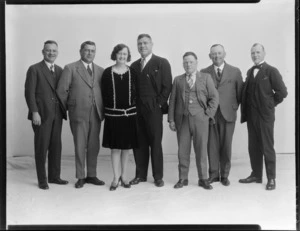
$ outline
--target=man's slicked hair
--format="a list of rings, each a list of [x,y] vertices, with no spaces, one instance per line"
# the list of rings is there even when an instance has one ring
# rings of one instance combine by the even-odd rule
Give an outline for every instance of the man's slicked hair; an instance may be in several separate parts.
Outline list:
[[[54,45],[58,46],[57,42],[53,40],[48,40],[44,42],[44,48],[46,44],[56,44]]]
[[[150,39],[152,42],[152,39],[150,35],[148,34],[140,34],[137,39],[138,40],[142,39],[142,38],[146,37]]]
[[[186,56],[191,56],[189,55],[193,56],[197,61],[197,56],[194,52],[188,51],[190,52],[186,52],[183,56],[183,60]]]
[[[265,49],[263,45],[259,43],[254,43],[252,47],[252,48],[257,46],[261,46],[264,52],[265,52]]]
[[[80,49],[80,50],[85,49],[83,48],[87,45],[91,45],[96,47],[96,46],[95,42],[91,41],[86,41],[82,43]]]

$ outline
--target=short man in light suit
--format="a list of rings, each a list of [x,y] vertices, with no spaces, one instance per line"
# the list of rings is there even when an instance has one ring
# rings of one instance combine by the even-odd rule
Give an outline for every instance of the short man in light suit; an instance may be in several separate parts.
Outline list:
[[[208,156],[209,158],[209,179],[210,183],[220,181],[224,186],[228,186],[230,182],[228,178],[231,166],[232,142],[238,108],[241,101],[241,98],[243,83],[241,72],[238,68],[230,65],[224,61],[226,54],[224,47],[220,44],[211,45],[209,56],[213,63],[213,64],[200,71],[210,74],[219,93],[219,106],[215,115],[215,123],[209,126]]]
[[[215,87],[212,79],[210,75],[197,71],[197,67],[198,63],[196,54],[192,52],[186,52],[183,56],[183,66],[185,70],[185,73],[174,78],[170,100],[168,118],[170,129],[173,131],[177,131],[179,165],[178,164],[179,174],[179,181],[175,184],[174,188],[181,188],[184,186],[188,185],[188,176],[190,161],[191,143],[192,139],[195,152],[198,175],[199,180],[198,185],[206,189],[212,189],[212,187],[207,179],[208,178],[207,167],[207,146],[208,140],[209,118],[213,119],[215,113],[217,109],[219,100],[218,93]]]
[[[60,80],[58,84],[57,92],[60,99],[68,113],[70,121],[70,125],[73,136],[75,147],[76,169],[76,177],[78,180],[75,185],[76,188],[82,188],[85,183],[89,183],[97,185],[104,185],[104,182],[96,178],[97,158],[100,148],[100,141],[99,136],[100,132],[101,122],[104,118],[103,113],[103,106],[101,90],[101,79],[103,71],[103,68],[93,63],[96,51],[96,46],[94,42],[90,41],[87,41],[81,44],[80,52],[81,58],[79,61],[66,65],[64,69]],[[85,161],[87,165],[87,176],[85,179]]]

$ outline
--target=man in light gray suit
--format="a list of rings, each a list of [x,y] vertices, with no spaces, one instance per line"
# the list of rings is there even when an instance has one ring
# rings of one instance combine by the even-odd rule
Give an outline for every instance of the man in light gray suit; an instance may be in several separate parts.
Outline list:
[[[88,41],[82,43],[80,50],[81,60],[70,64],[66,65],[64,69],[57,88],[58,95],[61,101],[64,106],[65,112],[68,111],[70,121],[70,125],[73,136],[75,147],[76,169],[76,177],[78,180],[75,185],[76,188],[81,188],[85,183],[89,183],[97,185],[104,185],[104,182],[100,180],[96,177],[97,158],[100,147],[100,142],[99,138],[101,122],[104,118],[103,113],[103,106],[101,90],[101,78],[104,69],[93,63],[96,51],[96,46],[94,42]],[[87,176],[85,179],[85,161],[87,165]]]
[[[209,126],[208,154],[209,160],[209,179],[210,183],[220,181],[224,186],[228,186],[230,182],[228,178],[231,166],[232,140],[235,127],[235,123],[237,116],[237,112],[241,99],[243,83],[241,72],[238,68],[230,65],[224,61],[226,54],[224,47],[220,44],[211,45],[209,56],[213,63],[213,64],[200,71],[210,74],[218,91],[220,100],[219,101],[219,106],[215,115],[215,123]]]
[[[190,161],[191,143],[192,139],[195,152],[198,175],[199,180],[198,185],[206,189],[212,189],[212,187],[208,181],[207,164],[207,150],[208,136],[209,118],[213,119],[215,113],[217,109],[219,100],[217,91],[210,75],[197,71],[197,57],[195,53],[191,52],[186,52],[183,56],[183,66],[185,70],[184,74],[178,76],[174,78],[170,99],[168,116],[169,126],[172,131],[177,131],[179,166],[178,164],[179,174],[179,181],[175,184],[174,188],[181,188],[184,186],[188,185],[188,174]]]

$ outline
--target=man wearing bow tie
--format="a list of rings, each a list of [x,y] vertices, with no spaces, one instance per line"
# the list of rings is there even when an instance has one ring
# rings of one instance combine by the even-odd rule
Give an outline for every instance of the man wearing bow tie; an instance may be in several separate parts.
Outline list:
[[[68,183],[68,182],[60,178],[61,166],[61,152],[62,146],[61,142],[62,120],[66,118],[63,113],[63,108],[59,101],[55,90],[63,69],[54,63],[58,54],[58,46],[56,42],[52,40],[48,40],[44,44],[43,52],[44,60],[29,67],[26,78],[25,87],[25,96],[28,107],[29,108],[28,119],[32,121],[32,125],[34,133],[34,147],[36,168],[39,188],[45,190],[49,189],[48,183],[53,183],[63,185]],[[46,169],[45,167],[47,154],[48,152],[48,181],[47,178]]]
[[[219,93],[219,104],[218,109],[215,115],[215,123],[211,123],[209,127],[208,155],[209,157],[209,179],[210,183],[220,181],[224,186],[228,186],[230,182],[228,178],[230,172],[231,164],[232,140],[235,127],[235,123],[237,116],[237,111],[240,103],[243,83],[242,75],[240,70],[224,61],[226,54],[224,47],[220,44],[211,45],[209,56],[213,63],[212,65],[202,70],[202,72],[210,74]]]
[[[73,136],[75,147],[76,177],[78,180],[75,185],[76,188],[82,188],[85,183],[90,183],[96,185],[104,185],[105,183],[97,178],[97,174],[96,170],[97,166],[97,158],[100,148],[100,142],[99,138],[101,122],[104,118],[103,111],[103,106],[101,90],[101,78],[104,69],[93,62],[96,51],[96,46],[94,42],[91,41],[87,41],[81,44],[80,53],[81,58],[79,61],[66,65],[64,69],[60,80],[58,84],[57,92],[66,112],[67,110],[70,121],[70,125]],[[85,163],[87,166],[87,170],[85,174]]]
[[[149,160],[149,156],[151,156],[152,171],[154,179],[155,186],[160,187],[164,186],[163,175],[163,154],[162,145],[163,125],[162,120],[163,118],[162,109],[167,103],[172,86],[172,77],[170,64],[167,59],[157,56],[152,53],[153,42],[151,36],[147,34],[139,34],[137,41],[137,45],[141,58],[132,63],[131,67],[138,73],[136,82],[137,96],[137,108],[138,130],[138,140],[139,148],[133,150],[136,166],[136,171],[135,178],[130,183],[133,185],[147,181],[147,177]]]
[[[274,132],[275,108],[287,95],[287,89],[278,70],[274,67],[271,66],[264,61],[265,55],[265,51],[263,45],[256,43],[251,47],[251,57],[255,65],[248,70],[244,88],[243,89],[241,107],[241,123],[247,122],[248,136],[248,147],[252,171],[249,177],[239,180],[240,183],[250,183],[254,182],[258,183],[262,183],[263,165],[263,157],[265,160],[266,173],[268,181],[266,187],[267,190],[273,190],[276,186],[275,180],[276,176],[276,159],[274,147]]]
[[[190,161],[191,143],[193,140],[193,144],[196,158],[196,164],[198,172],[198,185],[206,189],[213,189],[208,180],[207,161],[207,151],[209,124],[209,119],[213,119],[219,103],[219,97],[213,81],[209,74],[197,71],[197,57],[195,53],[191,52],[186,52],[183,56],[183,66],[185,70],[185,73],[176,77],[173,82],[172,90],[170,98],[170,103],[168,116],[169,126],[172,131],[177,131],[178,151],[178,155],[179,163],[178,167],[179,173],[179,181],[175,184],[174,188],[181,188],[184,186],[188,185],[188,176]]]

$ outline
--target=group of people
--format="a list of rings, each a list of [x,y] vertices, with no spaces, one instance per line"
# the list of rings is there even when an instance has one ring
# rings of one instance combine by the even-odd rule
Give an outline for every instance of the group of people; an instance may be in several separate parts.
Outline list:
[[[209,56],[213,64],[198,72],[197,55],[193,52],[187,52],[182,56],[184,73],[172,79],[171,67],[169,61],[152,53],[153,42],[150,34],[140,34],[137,39],[137,47],[141,57],[129,66],[126,63],[131,61],[130,49],[125,43],[114,46],[111,57],[115,64],[105,69],[95,64],[96,44],[91,41],[82,42],[80,49],[80,60],[67,65],[63,69],[54,63],[58,54],[58,43],[52,40],[45,41],[42,52],[44,59],[28,68],[25,85],[25,97],[29,109],[28,118],[32,123],[34,134],[34,146],[38,185],[42,189],[49,189],[48,183],[67,185],[68,181],[61,179],[61,155],[62,145],[61,136],[63,119],[69,119],[75,147],[76,181],[75,188],[82,188],[85,183],[104,185],[103,181],[97,178],[97,158],[100,148],[100,127],[104,119],[102,146],[111,149],[111,158],[114,177],[110,186],[112,192],[120,185],[126,188],[147,181],[148,166],[150,158],[155,187],[164,187],[163,174],[163,151],[162,147],[163,125],[163,115],[168,114],[169,129],[176,132],[178,144],[178,163],[179,179],[173,188],[181,188],[188,185],[191,145],[193,143],[198,174],[198,185],[206,189],[212,189],[212,182],[220,182],[225,186],[230,185],[229,176],[231,165],[232,141],[238,109],[241,103],[241,122],[247,122],[248,134],[248,147],[252,172],[247,178],[238,180],[242,183],[262,183],[263,163],[264,157],[268,182],[266,186],[267,191],[276,188],[276,159],[274,147],[274,134],[275,108],[287,95],[287,89],[278,70],[264,61],[265,53],[263,45],[256,43],[251,48],[251,57],[255,65],[248,70],[245,82],[239,69],[225,62],[226,51],[220,43],[211,46]],[[127,174],[127,165],[129,152],[132,148],[136,165],[135,178],[129,181]],[[48,178],[45,166],[48,155]]]

